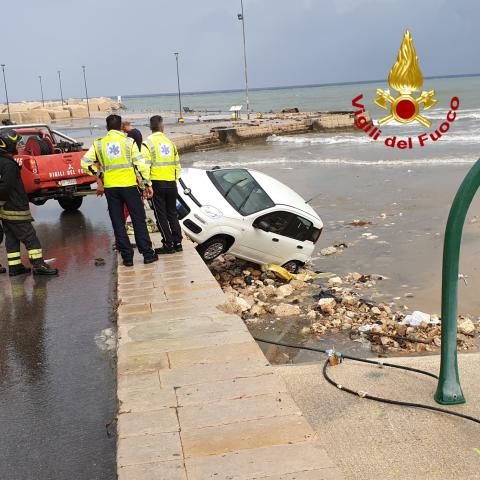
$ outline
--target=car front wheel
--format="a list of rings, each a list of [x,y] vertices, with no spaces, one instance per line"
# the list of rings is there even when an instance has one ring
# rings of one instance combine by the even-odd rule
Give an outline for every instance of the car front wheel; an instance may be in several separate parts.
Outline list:
[[[202,245],[197,246],[197,250],[201,256],[203,260],[207,262],[213,260],[223,253],[227,251],[228,247],[227,240],[223,237],[214,237],[201,244]]]
[[[61,207],[67,212],[74,211],[78,210],[81,206],[83,202],[83,197],[79,196],[80,197],[62,197],[58,199],[58,202]]]

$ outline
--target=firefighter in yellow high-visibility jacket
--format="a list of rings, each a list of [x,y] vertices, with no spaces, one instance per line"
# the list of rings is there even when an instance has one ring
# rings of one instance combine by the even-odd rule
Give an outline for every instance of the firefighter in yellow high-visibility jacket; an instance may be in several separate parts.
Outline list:
[[[180,177],[181,169],[178,152],[174,143],[163,133],[164,129],[163,118],[159,115],[150,117],[150,128],[152,133],[143,143],[141,151],[144,158],[151,163],[151,177],[154,193],[153,200],[158,226],[163,238],[163,248],[156,249],[156,253],[174,253],[182,250],[182,235],[176,208],[177,190],[177,181]]]
[[[139,252],[143,255],[145,265],[158,260],[158,255],[154,252],[147,228],[145,211],[141,194],[138,187],[138,178],[139,176],[145,196],[149,197],[153,195],[150,177],[150,165],[143,157],[133,139],[127,137],[121,130],[122,118],[118,115],[112,114],[106,118],[108,134],[95,141],[81,161],[82,168],[88,173],[97,177],[101,186],[100,192],[105,194],[107,201],[109,214],[115,235],[117,248],[121,255],[125,266],[133,266],[134,251],[127,234],[124,215],[124,205],[128,208],[134,229],[135,239]]]

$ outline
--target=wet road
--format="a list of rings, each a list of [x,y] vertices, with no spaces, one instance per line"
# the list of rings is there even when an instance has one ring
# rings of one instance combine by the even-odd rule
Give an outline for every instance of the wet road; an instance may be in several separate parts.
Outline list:
[[[116,401],[115,363],[111,355],[100,350],[93,339],[101,330],[112,326],[111,317],[114,282],[110,231],[105,202],[91,197],[86,200],[80,212],[65,215],[55,201],[50,201],[41,207],[33,207],[36,228],[43,245],[46,258],[56,258],[53,264],[61,270],[61,276],[57,278],[41,278],[29,276],[10,279],[5,274],[0,277],[0,479],[5,480],[61,480],[66,479],[87,480],[116,479],[115,438],[107,438],[105,425],[115,416]],[[97,256],[106,259],[106,266],[96,268],[93,261]],[[5,251],[0,247],[0,261],[5,264]]]

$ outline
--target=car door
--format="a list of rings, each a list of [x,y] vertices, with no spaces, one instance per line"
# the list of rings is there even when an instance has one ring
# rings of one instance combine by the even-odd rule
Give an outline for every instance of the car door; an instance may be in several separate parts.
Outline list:
[[[298,241],[288,236],[290,226],[295,217],[293,213],[283,210],[276,210],[253,217],[253,216],[244,219],[245,223],[244,231],[239,240],[237,250],[239,254],[243,257],[258,263],[284,263],[286,258],[292,260],[297,247]],[[269,227],[269,232],[261,228],[261,222],[265,222]]]

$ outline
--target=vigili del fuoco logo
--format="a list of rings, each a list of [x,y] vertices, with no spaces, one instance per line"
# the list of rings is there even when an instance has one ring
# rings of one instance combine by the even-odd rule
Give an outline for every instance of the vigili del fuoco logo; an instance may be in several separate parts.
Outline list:
[[[375,141],[381,139],[381,126],[393,120],[403,124],[417,122],[427,128],[431,127],[431,122],[428,118],[428,111],[424,116],[423,112],[428,110],[439,102],[435,97],[435,90],[422,91],[417,97],[412,94],[419,91],[423,84],[423,76],[418,63],[418,58],[415,51],[411,34],[407,29],[404,35],[396,61],[388,75],[388,83],[391,89],[396,91],[398,95],[394,95],[388,90],[376,89],[377,98],[373,102],[382,109],[389,113],[378,120],[376,126],[365,114],[365,107],[361,102],[363,95],[362,93],[352,100],[352,106],[357,109],[354,114],[356,127],[364,132]],[[411,149],[417,144],[422,147],[429,142],[437,142],[449,129],[451,124],[456,118],[456,112],[460,104],[459,97],[453,97],[450,101],[450,109],[444,121],[433,131],[423,133],[415,137],[409,137],[405,139],[398,139],[396,135],[384,138],[384,144],[389,147],[403,149]]]

